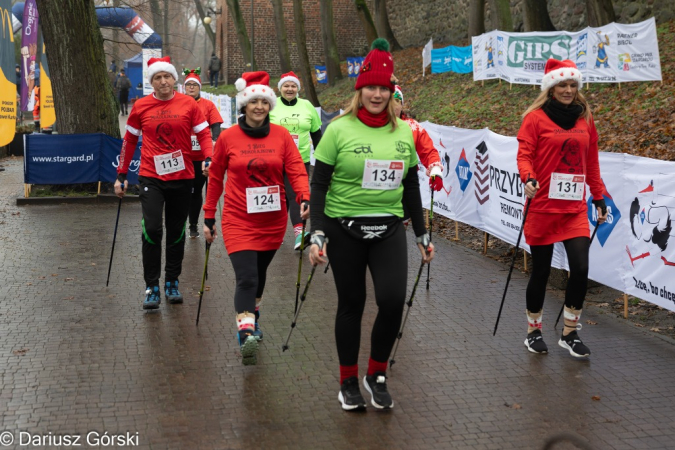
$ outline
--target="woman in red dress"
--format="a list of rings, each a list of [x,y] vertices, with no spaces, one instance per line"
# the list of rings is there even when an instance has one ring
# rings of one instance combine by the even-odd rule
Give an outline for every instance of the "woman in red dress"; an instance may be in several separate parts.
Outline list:
[[[227,170],[222,218],[223,240],[235,271],[236,285],[234,301],[237,314],[238,338],[244,365],[257,364],[258,341],[262,336],[258,321],[267,268],[283,240],[286,228],[287,216],[284,175],[288,177],[296,195],[295,201],[300,204],[303,220],[309,216],[309,184],[303,161],[291,136],[285,128],[270,123],[269,112],[276,104],[276,97],[269,85],[269,75],[265,72],[244,73],[235,84],[239,92],[236,97],[237,107],[242,115],[237,124],[222,132],[217,141],[210,169],[206,201],[203,208],[205,212],[204,235],[209,244],[215,237],[215,221],[216,205],[223,192],[224,175]]]

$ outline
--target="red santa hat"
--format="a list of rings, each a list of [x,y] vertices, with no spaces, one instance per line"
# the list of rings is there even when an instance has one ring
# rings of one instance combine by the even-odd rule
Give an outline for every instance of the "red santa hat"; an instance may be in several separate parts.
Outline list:
[[[394,93],[395,89],[394,83],[395,79],[393,75],[394,69],[394,64],[392,56],[389,51],[390,47],[388,41],[382,38],[375,39],[371,46],[371,50],[365,58],[361,67],[355,86],[356,91],[366,86],[384,86]]]
[[[563,81],[568,80],[575,80],[578,84],[578,88],[582,88],[582,75],[574,62],[570,60],[562,60],[562,61],[551,58],[547,60],[545,67],[545,74],[542,79],[541,90],[546,91]]]
[[[148,63],[147,74],[148,80],[150,83],[155,75],[160,72],[166,72],[173,76],[176,81],[179,78],[175,67],[171,64],[171,60],[169,56],[159,58],[149,58]]]
[[[188,82],[192,82],[197,83],[201,88],[201,80],[200,78],[201,70],[202,69],[199,68],[195,69],[184,69],[183,72],[185,76],[184,85],[188,83]]]
[[[292,71],[281,75],[281,78],[278,84],[278,87],[279,91],[280,91],[283,84],[289,81],[293,82],[298,86],[298,92],[301,88],[301,86],[300,81],[296,74]]]
[[[235,86],[238,92],[236,96],[236,106],[238,111],[252,100],[259,98],[264,98],[270,103],[270,111],[276,106],[276,96],[273,90],[269,85],[269,75],[266,71],[244,72],[241,77],[235,82]]]

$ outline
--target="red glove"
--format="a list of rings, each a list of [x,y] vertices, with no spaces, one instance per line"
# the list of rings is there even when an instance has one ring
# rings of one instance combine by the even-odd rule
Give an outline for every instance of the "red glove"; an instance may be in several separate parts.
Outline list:
[[[443,187],[443,180],[441,176],[435,175],[437,176],[431,176],[429,179],[429,184],[430,188],[437,192],[441,190]]]

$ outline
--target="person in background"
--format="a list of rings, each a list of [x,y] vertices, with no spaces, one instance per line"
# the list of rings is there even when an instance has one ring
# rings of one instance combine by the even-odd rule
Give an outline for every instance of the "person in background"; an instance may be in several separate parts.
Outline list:
[[[221,60],[217,57],[215,53],[213,53],[209,62],[209,66],[210,86],[214,88],[218,88],[219,74],[222,65]]]
[[[309,101],[299,98],[300,82],[295,73],[291,72],[282,75],[278,85],[280,96],[276,107],[270,113],[270,121],[287,129],[293,139],[305,165],[306,172],[309,176],[311,144],[316,148],[321,138],[321,120],[315,108]],[[294,230],[295,239],[294,250],[301,250],[302,238],[303,223],[301,219],[299,205],[291,200],[296,197],[290,182],[287,177],[285,181],[287,202],[289,209],[289,217]],[[305,245],[309,240],[309,231],[304,232]]]
[[[126,75],[124,69],[121,69],[116,84],[117,88],[119,91],[119,95],[120,111],[122,116],[128,115],[128,110],[127,106],[128,102],[129,92],[132,86],[130,79]]]
[[[186,76],[184,82],[185,94],[195,99],[206,120],[209,125],[213,142],[217,141],[219,135],[221,130],[222,118],[214,103],[206,99],[201,97],[201,77],[200,79],[201,68],[195,69],[184,69],[182,73]],[[201,165],[205,158],[196,135],[192,135],[192,150],[191,154],[193,163],[195,168],[195,177],[193,181],[193,187],[189,213],[189,236],[192,240],[200,236],[197,227],[203,201],[202,192],[205,183],[207,179],[201,169]],[[208,168],[204,173],[208,173]]]

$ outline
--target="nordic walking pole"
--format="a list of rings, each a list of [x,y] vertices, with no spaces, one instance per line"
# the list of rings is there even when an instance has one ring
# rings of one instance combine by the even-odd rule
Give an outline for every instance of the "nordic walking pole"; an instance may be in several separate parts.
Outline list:
[[[111,270],[113,258],[116,239],[116,235],[118,227],[119,220],[122,202],[122,197],[120,197],[118,205],[118,208],[116,222],[114,231],[114,235],[112,244],[112,248],[111,252],[108,272],[106,284],[106,287],[108,287]]]
[[[397,336],[396,344],[391,358],[389,367],[391,368],[395,362],[395,357],[402,335],[403,330],[407,321],[408,316],[413,303],[413,299],[416,291],[423,268],[425,263],[423,261],[420,266],[411,294],[409,301],[407,303],[408,308],[404,317],[401,327]]]
[[[514,253],[509,271],[507,278],[506,284],[500,306],[497,319],[495,325],[493,336],[496,335],[498,325],[501,315],[507,291],[508,287],[512,274],[520,243],[522,236],[525,223],[527,216],[528,211],[531,203],[531,199],[527,198],[525,209],[523,215],[523,220],[520,229]],[[536,188],[537,183],[535,179],[532,182]]]
[[[561,309],[557,317],[556,321],[554,325],[554,328],[556,328],[558,324],[564,310],[564,305],[565,307],[564,301]],[[589,248],[594,239],[600,224],[596,223],[596,225],[590,239],[589,246]]]
[[[429,190],[431,190],[431,201],[429,219],[429,233],[430,243],[432,238],[433,224],[433,218],[434,196],[434,191],[433,187]],[[427,267],[427,271],[426,290],[429,290],[430,274],[430,267],[431,263],[429,263]]]
[[[207,269],[211,243],[206,242],[205,258],[204,269],[202,279],[201,288],[199,292],[199,299],[197,316],[196,321],[196,326],[198,326],[199,322],[202,300],[205,288],[205,283],[207,275]],[[215,229],[210,229],[211,236],[215,235],[214,234]]]
[[[290,339],[292,332],[296,325],[299,314],[303,304],[306,298],[307,293],[317,266],[318,265],[314,265],[311,271],[304,289],[302,294],[300,298],[300,304],[296,309],[293,321],[289,333],[285,342],[282,346],[282,352],[283,352],[289,349],[288,343]],[[322,255],[322,252],[319,254]]]
[[[301,241],[301,245],[300,252],[301,250],[299,261],[298,274],[296,284],[296,290],[295,307],[294,312],[297,312],[298,306],[299,293],[301,282],[301,276],[302,264],[304,249],[305,236],[306,220],[302,221]]]

